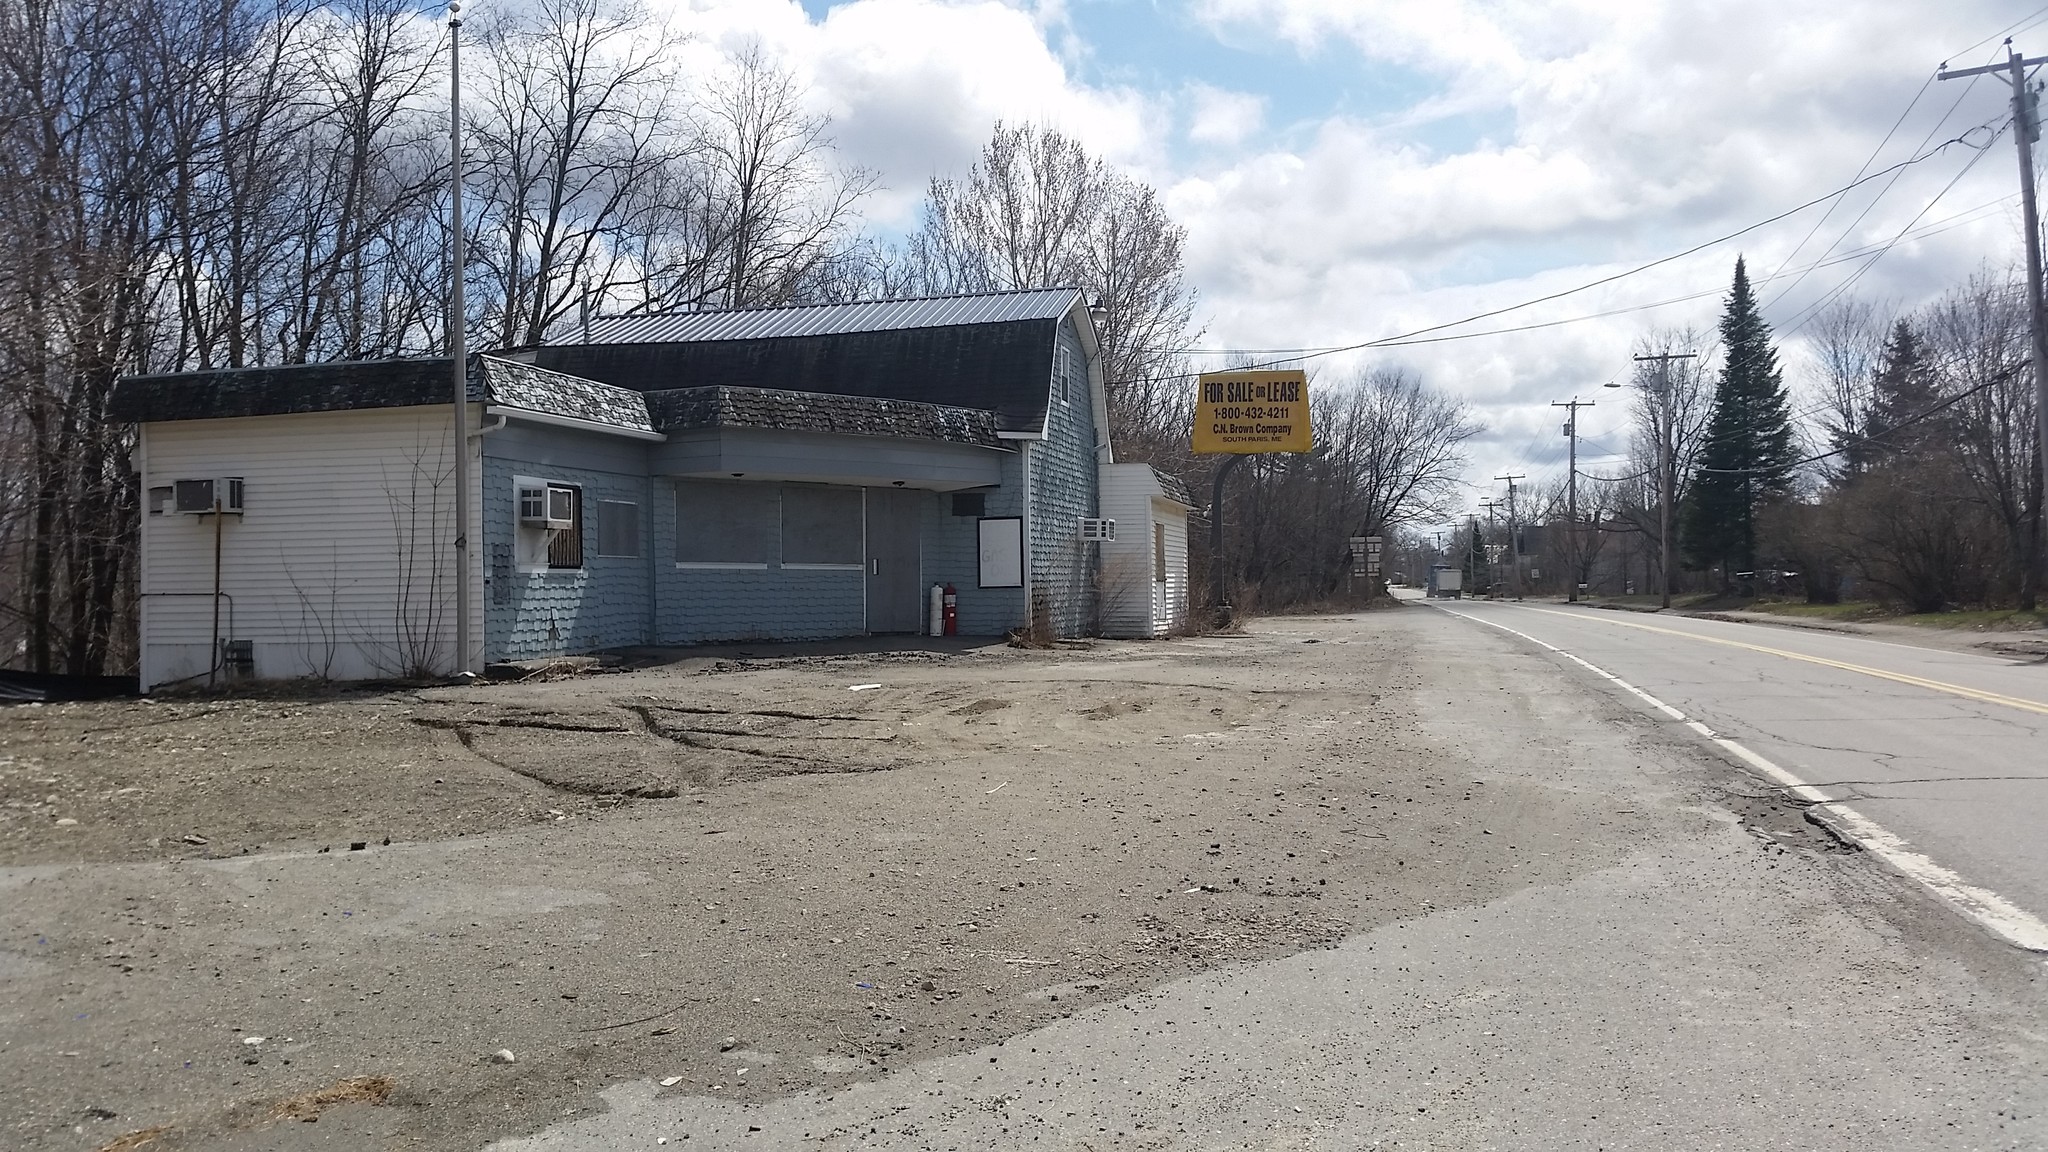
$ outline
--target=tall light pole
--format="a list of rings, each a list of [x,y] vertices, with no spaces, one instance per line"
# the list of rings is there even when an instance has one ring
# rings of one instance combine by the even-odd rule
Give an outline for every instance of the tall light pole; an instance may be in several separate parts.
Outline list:
[[[1576,408],[1594,406],[1594,401],[1580,401],[1575,398],[1568,402],[1553,402],[1552,407],[1566,407],[1569,415],[1563,430],[1570,443],[1570,460],[1568,474],[1568,509],[1566,547],[1568,571],[1568,602],[1577,603],[1580,574],[1576,493]]]
[[[2042,255],[2031,146],[2039,139],[2038,93],[2028,88],[2024,69],[2048,62],[2048,57],[2025,58],[2005,39],[2009,59],[2002,64],[1952,71],[1944,64],[1937,76],[1943,80],[2004,72],[2010,86],[2021,184],[2036,403],[2037,461],[2042,472],[2044,500],[2048,500],[2048,315],[2044,315],[2044,299]],[[2048,526],[2038,533],[2036,564],[2048,571]],[[2037,509],[2037,518],[2048,524],[2048,512]]]
[[[446,329],[452,371],[454,462],[454,544],[456,575],[455,670],[458,677],[475,673],[471,624],[470,499],[468,396],[466,364],[464,272],[466,260],[462,200],[462,121],[460,99],[459,35],[461,26],[459,2],[448,4],[451,60],[451,262]]]
[[[1670,541],[1675,485],[1674,467],[1673,422],[1669,368],[1671,361],[1697,358],[1697,353],[1662,353],[1632,357],[1637,362],[1657,362],[1661,366],[1657,386],[1642,385],[1657,396],[1657,402],[1652,408],[1653,431],[1657,438],[1660,523],[1660,562],[1659,575],[1661,608],[1671,608],[1671,545]],[[1609,381],[1604,387],[1621,388],[1621,384]]]

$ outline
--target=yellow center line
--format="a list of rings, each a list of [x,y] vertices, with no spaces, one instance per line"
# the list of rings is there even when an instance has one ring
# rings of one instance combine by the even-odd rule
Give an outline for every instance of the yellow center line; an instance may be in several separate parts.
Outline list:
[[[1603,616],[1521,606],[1526,610],[1636,629],[1777,656],[1950,694],[1982,702],[2048,715],[2048,704],[1885,670],[1767,646],[1620,619],[1609,619]]]

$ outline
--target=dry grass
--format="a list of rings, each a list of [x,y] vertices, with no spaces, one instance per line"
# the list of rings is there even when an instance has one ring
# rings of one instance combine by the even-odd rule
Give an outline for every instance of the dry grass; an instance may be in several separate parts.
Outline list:
[[[326,1108],[342,1104],[357,1103],[380,1105],[387,1103],[396,1087],[394,1080],[381,1076],[358,1076],[343,1079],[328,1087],[286,1098],[277,1103],[271,1111],[274,1118],[314,1122]]]
[[[134,1152],[154,1143],[170,1131],[169,1126],[155,1126],[128,1133],[101,1147],[95,1152]]]

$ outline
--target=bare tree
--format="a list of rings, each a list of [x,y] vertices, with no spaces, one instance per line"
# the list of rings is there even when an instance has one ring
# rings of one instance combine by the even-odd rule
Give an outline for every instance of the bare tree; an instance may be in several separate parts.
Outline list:
[[[726,69],[709,83],[695,113],[696,146],[703,160],[707,189],[704,201],[712,210],[713,261],[719,280],[715,288],[728,308],[790,303],[812,296],[835,296],[849,279],[840,262],[857,261],[850,226],[859,203],[876,187],[876,177],[868,170],[830,166],[829,118],[805,110],[802,90],[792,74],[769,59],[758,45],[750,45],[729,60]]]
[[[1349,566],[1348,538],[1355,535],[1388,535],[1408,527],[1446,520],[1456,509],[1466,441],[1481,430],[1465,402],[1433,389],[1403,369],[1361,369],[1339,387],[1314,389],[1311,403],[1317,450],[1307,455],[1278,454],[1250,458],[1250,477],[1235,485],[1227,517],[1240,526],[1228,559],[1255,602],[1269,608],[1315,600],[1336,590]]]
[[[2024,288],[2011,277],[1979,273],[1925,310],[1923,322],[1943,394],[1955,398],[1955,406],[1942,420],[1950,436],[1928,445],[1928,451],[1951,455],[1970,496],[1986,511],[1999,530],[2005,584],[2021,609],[2032,610],[2038,601],[2043,505],[2034,391],[2027,365],[2030,356]]]
[[[1819,419],[1830,449],[1846,450],[1868,431],[1873,383],[1893,317],[1889,310],[1857,298],[1843,298],[1819,313],[1810,327],[1807,342],[1813,361],[1812,377],[1822,405]],[[1852,454],[1844,450],[1830,470],[1837,475],[1851,468]]]
[[[592,280],[610,283],[639,183],[675,163],[684,149],[676,130],[683,116],[673,103],[678,78],[667,58],[674,41],[627,0],[541,0],[535,7],[492,18],[479,37],[486,61],[479,115],[474,126],[478,154],[474,177],[479,199],[477,255],[487,283],[485,323],[505,345],[538,344],[559,321],[577,311]]]
[[[1192,394],[1184,379],[1182,349],[1194,336],[1195,292],[1185,283],[1184,229],[1169,218],[1155,190],[1092,157],[1077,140],[1047,126],[997,124],[978,161],[962,179],[934,178],[928,190],[923,224],[907,245],[908,282],[926,292],[986,291],[1059,286],[1077,286],[1108,310],[1101,332],[1111,435],[1125,450],[1161,463],[1177,455],[1184,443]]]

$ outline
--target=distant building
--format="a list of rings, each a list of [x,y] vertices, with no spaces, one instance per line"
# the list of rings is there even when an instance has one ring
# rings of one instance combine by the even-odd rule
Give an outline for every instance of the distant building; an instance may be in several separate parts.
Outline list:
[[[925,632],[933,585],[956,588],[960,634],[997,636],[1037,618],[1052,633],[1163,634],[1186,610],[1185,492],[1144,466],[1112,463],[1095,331],[1079,291],[1059,289],[959,297],[599,319],[582,342],[475,355],[469,362],[473,475],[472,628],[487,661],[524,659],[645,645]],[[128,378],[116,387],[114,417],[140,425],[142,678],[145,688],[202,677],[217,666],[255,677],[365,678],[452,670],[454,661],[453,455],[447,360],[418,359],[211,371]],[[1141,543],[1148,562],[1134,602],[1126,587]]]

